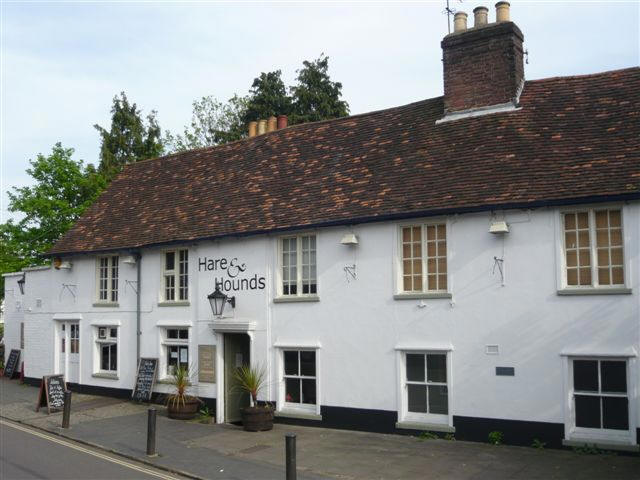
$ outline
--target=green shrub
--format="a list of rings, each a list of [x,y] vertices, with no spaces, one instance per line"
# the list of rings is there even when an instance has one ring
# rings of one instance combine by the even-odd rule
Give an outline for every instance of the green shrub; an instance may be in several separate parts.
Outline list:
[[[488,438],[489,443],[493,444],[494,445],[498,445],[502,444],[503,440],[503,433],[500,431],[493,431],[489,433]]]

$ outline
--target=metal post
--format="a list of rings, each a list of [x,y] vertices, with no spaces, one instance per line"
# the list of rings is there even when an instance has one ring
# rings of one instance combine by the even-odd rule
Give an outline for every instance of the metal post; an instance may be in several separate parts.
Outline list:
[[[288,434],[285,436],[286,442],[286,480],[296,480],[297,473],[296,470],[296,434]]]
[[[156,456],[156,408],[148,408],[148,418],[147,441],[147,450],[146,452],[147,456]]]
[[[62,428],[69,428],[70,419],[71,399],[72,394],[70,390],[66,390],[64,393],[64,404],[63,409]]]

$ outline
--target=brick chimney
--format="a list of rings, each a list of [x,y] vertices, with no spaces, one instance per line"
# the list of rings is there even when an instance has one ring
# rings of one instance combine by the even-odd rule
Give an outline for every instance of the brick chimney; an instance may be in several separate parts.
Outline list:
[[[457,29],[442,40],[444,71],[444,101],[446,114],[457,113],[470,110],[512,107],[516,106],[524,81],[523,50],[523,34],[517,26],[509,20],[509,3],[502,1],[496,4],[496,23],[487,23],[486,7],[479,7],[474,10],[475,23],[473,28],[466,29],[466,13],[464,17],[465,21],[458,24]]]

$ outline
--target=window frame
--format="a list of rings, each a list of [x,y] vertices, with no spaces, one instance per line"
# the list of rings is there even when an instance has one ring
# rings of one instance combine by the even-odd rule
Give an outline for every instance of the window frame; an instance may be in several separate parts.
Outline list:
[[[119,377],[120,359],[120,354],[121,350],[120,345],[120,329],[119,325],[103,325],[101,324],[94,327],[94,374]],[[116,370],[106,369],[108,370],[102,369],[102,347],[116,345]],[[101,337],[101,330],[105,330],[105,338]],[[114,329],[117,335],[114,337],[110,335]]]
[[[277,274],[275,277],[277,282],[276,289],[276,299],[280,299],[284,300],[291,299],[315,299],[319,298],[320,285],[319,278],[318,259],[319,235],[315,232],[303,232],[294,234],[278,236],[277,241]],[[296,238],[296,294],[284,294],[283,287],[283,255],[284,251],[283,244],[283,240]],[[302,237],[315,237],[315,279],[316,293],[302,293],[304,282],[302,276],[303,267],[302,260],[303,256],[302,245]]]
[[[452,281],[453,277],[450,266],[451,260],[451,225],[448,218],[444,217],[436,217],[427,219],[418,219],[412,222],[404,222],[397,225],[395,248],[395,299],[412,298],[452,298]],[[428,226],[445,225],[446,247],[446,273],[447,289],[428,290],[428,275],[427,268],[428,264],[426,232]],[[422,290],[420,291],[404,291],[403,242],[403,229],[410,227],[421,227]]]
[[[278,413],[285,415],[287,414],[298,415],[310,415],[319,419],[321,410],[321,394],[320,375],[321,371],[320,346],[313,346],[286,345],[277,347],[277,382],[278,388],[276,405]],[[300,352],[307,351],[311,351],[315,352],[315,377],[303,376],[289,376],[297,378],[315,378],[316,400],[316,404],[309,404],[286,402],[286,390],[285,361],[284,359],[285,351],[295,351]],[[298,352],[298,359],[300,358]]]
[[[160,354],[159,377],[162,380],[170,379],[172,375],[169,371],[169,348],[174,347],[178,347],[178,364],[185,362],[180,362],[180,352],[182,348],[187,348],[187,360],[186,365],[189,372],[189,379],[192,373],[190,368],[192,360],[192,351],[191,344],[192,332],[190,326],[182,325],[176,325],[174,326],[164,326],[160,327]],[[169,330],[178,330],[178,338],[169,338]],[[187,330],[187,338],[179,338],[181,330]]]
[[[564,293],[631,293],[629,265],[629,243],[626,237],[625,221],[627,216],[625,205],[609,204],[599,205],[582,205],[571,208],[562,208],[557,211],[557,247],[559,268],[558,273],[558,293]],[[597,211],[609,211],[611,210],[619,210],[621,219],[621,231],[623,266],[622,264],[624,284],[600,285],[598,280],[598,252],[595,215]],[[591,285],[569,285],[567,278],[567,249],[565,233],[565,214],[571,214],[584,213],[588,213]]]
[[[188,248],[171,249],[162,250],[161,255],[160,289],[159,294],[160,303],[174,305],[189,305],[190,299],[190,284],[189,280],[190,272],[190,256]],[[167,294],[166,279],[169,274],[173,280],[173,299],[168,299]],[[169,253],[174,253],[174,270],[166,270],[166,258]],[[186,287],[185,285],[186,294],[185,298],[180,298],[182,288],[180,285],[180,280],[182,276],[186,276]],[[183,261],[181,257],[182,252],[186,252],[186,274],[180,273],[180,266]]]
[[[99,305],[117,306],[119,301],[120,273],[120,257],[117,253],[113,255],[101,255],[96,258],[96,292],[95,303]],[[107,259],[106,295],[107,299],[101,299],[101,293],[103,290],[101,287],[101,282],[103,278],[101,274],[102,267],[101,263],[103,259]],[[114,259],[116,259],[116,265],[115,290],[114,287],[113,278]]]
[[[427,429],[431,426],[435,427],[436,431],[439,427],[453,427],[453,411],[452,366],[452,350],[439,348],[401,348],[397,350],[398,380],[397,386],[398,418],[399,424],[422,425]],[[447,404],[447,414],[440,414],[408,412],[408,393],[406,369],[406,360],[407,354],[413,354],[430,355],[444,355],[446,368]],[[428,372],[425,367],[425,385],[441,385],[443,382],[428,383],[427,378]]]
[[[570,441],[587,442],[600,442],[604,444],[635,444],[637,424],[636,413],[637,394],[634,373],[636,369],[636,358],[625,355],[572,355],[566,355],[564,364],[565,402],[565,439]],[[576,391],[574,387],[574,360],[598,361],[598,370],[600,370],[600,361],[623,361],[626,365],[626,376],[627,388],[626,397],[628,401],[628,430],[576,427],[576,416],[575,399]],[[619,395],[599,392],[596,396],[621,396]],[[585,392],[578,391],[577,395],[584,395]],[[599,380],[602,373],[598,372]]]

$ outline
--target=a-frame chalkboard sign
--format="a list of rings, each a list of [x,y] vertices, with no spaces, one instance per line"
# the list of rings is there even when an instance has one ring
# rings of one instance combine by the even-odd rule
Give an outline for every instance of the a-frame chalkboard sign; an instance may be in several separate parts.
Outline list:
[[[21,351],[18,349],[12,349],[7,360],[4,371],[4,375],[10,379],[14,377],[17,372],[20,355]]]
[[[132,394],[132,399],[139,402],[150,402],[155,381],[158,359],[156,358],[140,358],[135,383]]]
[[[64,403],[64,393],[67,389],[63,374],[56,375],[43,376],[40,387],[36,409],[37,413],[40,408],[47,407],[48,414],[53,410],[63,409]]]

